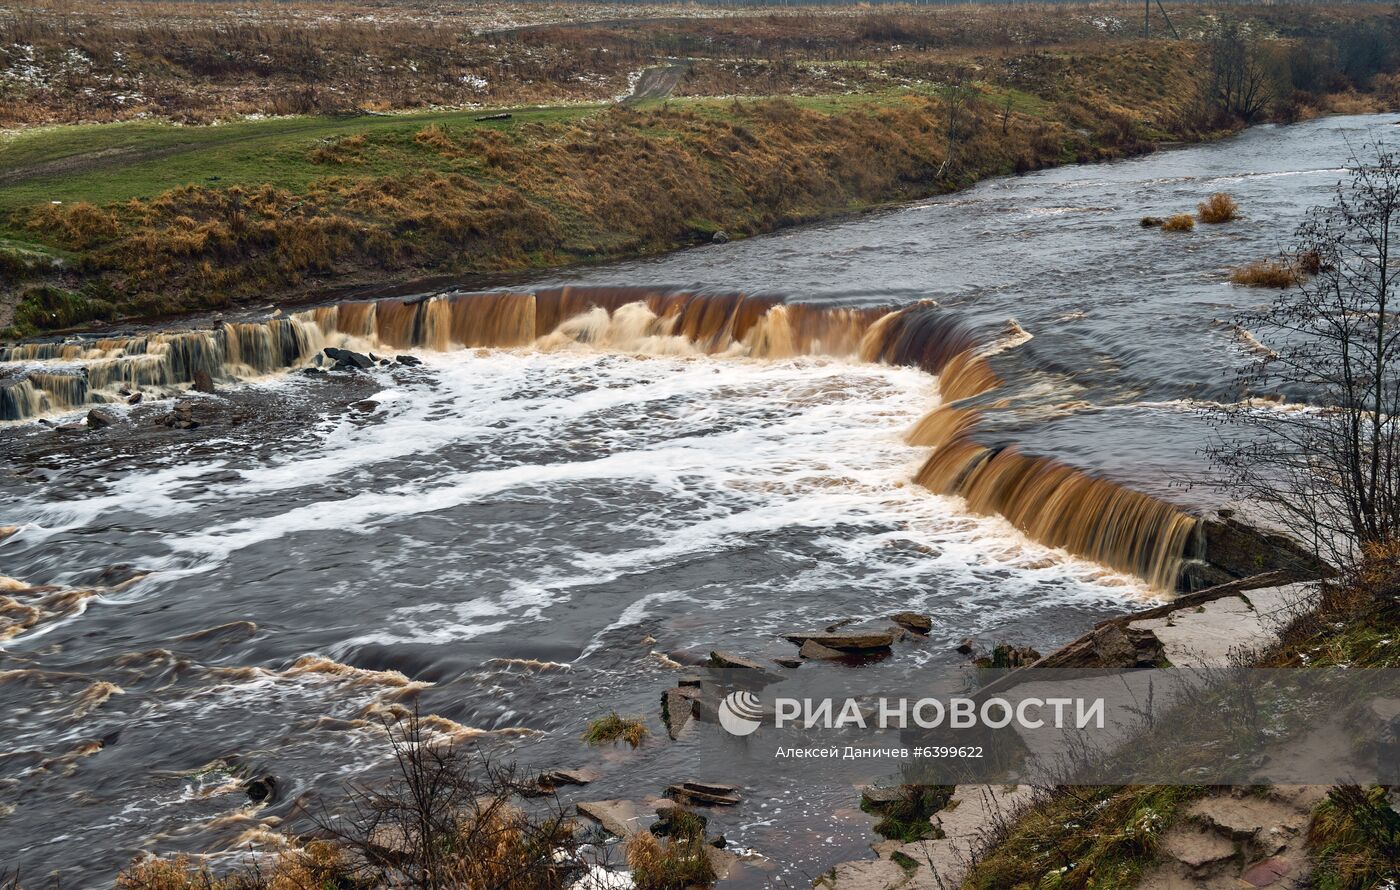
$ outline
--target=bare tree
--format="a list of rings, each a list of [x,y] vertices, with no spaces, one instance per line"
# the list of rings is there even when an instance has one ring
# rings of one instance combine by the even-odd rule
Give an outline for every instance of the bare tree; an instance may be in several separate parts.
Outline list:
[[[945,156],[935,178],[941,177],[946,171],[957,173],[961,168],[961,149],[965,141],[975,135],[978,121],[975,108],[979,93],[966,68],[958,67],[951,75],[948,82],[941,91],[945,114],[944,126]]]
[[[1271,81],[1264,57],[1264,51],[1259,38],[1237,22],[1231,20],[1222,23],[1209,41],[1210,76],[1209,91],[1210,100],[1219,113],[1249,122],[1257,118],[1267,107],[1272,98]]]
[[[1337,565],[1345,566],[1371,545],[1395,544],[1400,537],[1400,318],[1393,292],[1400,266],[1391,256],[1391,238],[1400,208],[1400,156],[1378,144],[1352,156],[1350,182],[1339,183],[1330,204],[1313,209],[1297,231],[1294,250],[1284,259],[1310,275],[1267,307],[1236,318],[1237,329],[1255,340],[1256,359],[1241,374],[1244,395],[1284,394],[1307,403],[1300,411],[1248,401],[1210,410],[1219,434],[1208,451],[1224,482]]]

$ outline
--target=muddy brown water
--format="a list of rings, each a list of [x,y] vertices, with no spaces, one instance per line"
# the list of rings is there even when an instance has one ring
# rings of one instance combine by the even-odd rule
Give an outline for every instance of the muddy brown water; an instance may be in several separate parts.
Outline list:
[[[589,749],[578,740],[588,720],[610,710],[646,715],[660,739],[659,695],[686,662],[717,646],[762,659],[793,653],[777,632],[909,609],[931,614],[934,633],[867,667],[808,665],[803,670],[862,670],[881,680],[959,663],[953,647],[966,635],[1050,648],[1154,595],[1139,579],[1040,545],[1006,523],[910,483],[930,452],[901,436],[937,403],[937,379],[924,370],[804,354],[762,359],[698,354],[617,325],[600,341],[505,349],[414,349],[425,364],[326,377],[268,372],[196,401],[197,430],[159,427],[161,387],[106,430],[53,431],[32,421],[0,424],[0,525],[19,528],[0,543],[0,574],[14,578],[0,663],[0,862],[37,877],[59,870],[67,887],[103,886],[138,852],[222,852],[221,865],[250,855],[275,816],[290,830],[308,827],[298,808],[335,804],[348,782],[385,775],[387,750],[375,717],[414,700],[446,728],[528,766],[594,766],[604,777],[570,798],[642,797],[690,774],[725,742],[709,724],[678,745],[655,739],[636,751]],[[656,286],[772,294],[829,307],[932,301],[995,341],[1013,318],[1023,332],[987,361],[1005,385],[978,434],[984,442],[1013,441],[1192,508],[1213,504],[1216,494],[1178,485],[1201,474],[1201,426],[1186,401],[1234,399],[1233,371],[1247,353],[1221,318],[1271,295],[1225,284],[1227,269],[1277,251],[1308,206],[1324,200],[1354,145],[1390,128],[1389,116],[1330,118],[1107,165],[1068,168],[986,183],[964,193],[856,219],[519,284],[522,291],[562,284]],[[744,883],[803,885],[833,863],[862,855],[872,836],[853,789],[815,777],[799,786],[752,771],[703,777],[741,784],[745,802],[717,817],[729,840],[771,856],[775,869]],[[1246,219],[1179,237],[1137,227],[1139,216],[1180,212],[1222,189],[1238,198]],[[255,805],[237,787],[241,777],[275,775],[277,798]]]

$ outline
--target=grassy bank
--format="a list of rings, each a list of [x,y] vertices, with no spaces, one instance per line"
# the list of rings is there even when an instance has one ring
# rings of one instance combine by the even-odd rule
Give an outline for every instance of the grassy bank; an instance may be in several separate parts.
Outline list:
[[[7,256],[25,258],[36,278],[45,273],[44,258],[67,265],[57,281],[20,289],[12,335],[80,321],[84,312],[52,313],[53,289],[77,292],[93,318],[208,308],[356,279],[502,272],[655,252],[709,240],[717,230],[739,237],[883,203],[939,193],[993,174],[1143,150],[1150,139],[1184,134],[1117,115],[1102,116],[1099,131],[1080,132],[1063,109],[1012,113],[1004,128],[994,120],[990,97],[967,109],[952,161],[943,129],[948,103],[938,95],[895,92],[867,96],[755,101],[677,101],[657,108],[577,107],[515,113],[509,121],[481,122],[464,113],[250,122],[186,134],[183,128],[146,123],[112,125],[117,146],[93,151],[91,128],[63,128],[22,135],[0,150],[0,166],[25,171],[0,187]]]
[[[1156,140],[1198,138],[1212,130],[1191,116],[1193,61],[1174,44],[1147,44],[1127,56],[1068,58],[1054,84],[1076,77],[1075,100],[1057,100],[984,80],[858,95],[738,100],[674,100],[649,107],[581,106],[515,111],[508,120],[483,121],[473,112],[274,119],[198,128],[146,121],[25,131],[0,145],[0,255],[19,271],[8,288],[13,317],[0,320],[12,336],[121,316],[205,309],[284,296],[337,283],[446,274],[497,273],[657,252],[709,240],[717,230],[736,237],[958,188],[984,177],[1147,150]]]
[[[1227,46],[1210,31],[1218,15],[1192,6],[1184,40],[1144,40],[1099,7],[1040,10],[1017,24],[995,9],[855,11],[648,21],[633,27],[583,23],[470,38],[471,65],[494,64],[493,96],[592,98],[570,86],[672,56],[687,59],[674,98],[629,105],[601,102],[514,109],[495,121],[482,111],[411,110],[426,65],[449,65],[451,25],[432,18],[383,30],[382,50],[403,53],[356,80],[350,60],[371,32],[311,16],[281,23],[299,36],[219,22],[218,15],[176,5],[135,7],[77,30],[51,10],[0,21],[0,30],[30,46],[29,80],[8,90],[11,113],[29,121],[101,116],[82,104],[102,94],[115,103],[125,77],[163,78],[162,119],[131,119],[124,104],[114,123],[46,126],[8,132],[0,144],[0,336],[15,337],[122,318],[291,299],[335,285],[497,274],[655,253],[709,241],[720,231],[733,238],[957,189],[985,177],[1147,151],[1160,142],[1208,138],[1254,120],[1379,107],[1391,90],[1393,16],[1379,6],[1250,12],[1250,37]],[[335,92],[348,112],[186,124],[193,107],[276,113],[282,106],[261,93],[239,105],[226,93],[270,62],[283,59],[276,78]],[[1227,49],[1268,82],[1268,104],[1241,108],[1212,75]],[[1346,72],[1333,52],[1359,28],[1384,36],[1381,56],[1362,71]],[[75,83],[93,83],[65,106],[40,60],[90,58]],[[542,73],[489,54],[515,52],[571,59]],[[231,27],[259,53],[214,53]],[[779,95],[706,98],[727,89]],[[449,80],[478,76],[442,68]]]

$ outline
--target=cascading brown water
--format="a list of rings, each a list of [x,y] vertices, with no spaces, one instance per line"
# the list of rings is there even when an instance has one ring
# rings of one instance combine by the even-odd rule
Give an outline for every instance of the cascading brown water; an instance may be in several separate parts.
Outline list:
[[[1161,589],[1173,589],[1197,520],[1164,502],[1053,460],[1021,454],[1015,447],[989,448],[974,441],[978,413],[955,404],[1000,387],[975,332],[929,302],[900,307],[827,307],[738,294],[705,294],[637,288],[564,288],[525,293],[454,294],[413,301],[362,301],[317,308],[260,323],[225,324],[217,329],[76,342],[26,344],[0,349],[0,362],[39,364],[0,385],[0,419],[13,420],[114,399],[121,388],[180,388],[201,371],[222,380],[258,376],[308,362],[328,344],[366,349],[555,348],[575,344],[642,353],[727,355],[776,359],[800,356],[827,356],[916,367],[938,377],[943,404],[909,432],[910,443],[935,449],[915,480],[935,492],[963,497],[974,511],[1001,514],[1032,539],[1140,576]]]

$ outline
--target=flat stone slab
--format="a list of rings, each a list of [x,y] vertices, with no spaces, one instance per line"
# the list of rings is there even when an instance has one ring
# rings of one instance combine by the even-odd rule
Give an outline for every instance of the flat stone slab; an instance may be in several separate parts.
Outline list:
[[[801,645],[799,652],[799,657],[809,659],[821,659],[834,660],[846,657],[847,653],[821,644],[813,640],[808,640]]]
[[[782,635],[786,640],[800,646],[810,641],[829,648],[845,652],[853,652],[888,649],[894,641],[894,633],[890,630],[865,632],[815,632],[809,633],[795,632]]]
[[[1242,874],[1241,879],[1254,887],[1265,887],[1275,885],[1294,870],[1293,863],[1286,859],[1279,857],[1274,857],[1260,862],[1250,867]]]
[[[753,660],[721,650],[715,650],[710,653],[709,664],[714,667],[733,669],[749,669],[763,671],[764,666]]]
[[[813,884],[814,888],[827,888],[827,890],[897,890],[905,885],[908,878],[903,868],[888,859],[849,862],[838,865],[829,873],[818,878]]]
[[[611,834],[624,838],[641,830],[640,819],[642,813],[637,804],[629,800],[616,799],[608,800],[579,802],[575,805],[578,813],[597,823]]]
[[[1163,839],[1162,848],[1166,854],[1191,869],[1197,870],[1228,861],[1236,856],[1238,852],[1234,844],[1217,833],[1199,828],[1188,828],[1182,830],[1168,832]]]
[[[1228,665],[1233,656],[1262,648],[1274,642],[1281,627],[1317,594],[1314,584],[1294,584],[1280,587],[1258,589],[1212,601],[1195,608],[1183,608],[1165,616],[1135,621],[1130,624],[1130,628],[1151,631],[1161,643],[1167,660],[1175,667],[1212,667]]]
[[[666,792],[667,796],[681,803],[729,806],[737,805],[741,800],[736,786],[724,784],[693,781],[686,781],[668,786]]]

